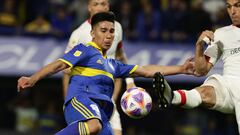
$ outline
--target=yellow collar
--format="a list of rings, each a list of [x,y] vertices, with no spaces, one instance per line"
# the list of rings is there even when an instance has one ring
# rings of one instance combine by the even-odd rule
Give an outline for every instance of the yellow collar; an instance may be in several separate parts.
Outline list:
[[[88,42],[87,45],[90,45],[97,49],[103,56],[104,58],[108,58],[107,57],[105,54],[104,56],[102,50],[96,43],[92,42]]]

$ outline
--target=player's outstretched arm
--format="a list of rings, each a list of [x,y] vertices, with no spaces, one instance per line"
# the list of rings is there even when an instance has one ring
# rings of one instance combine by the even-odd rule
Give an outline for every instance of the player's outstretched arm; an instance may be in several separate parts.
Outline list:
[[[148,78],[153,78],[155,73],[158,72],[159,72],[163,75],[168,75],[185,74],[194,75],[195,70],[194,67],[194,63],[190,60],[192,59],[187,59],[183,65],[166,66],[151,65],[141,66],[141,67],[139,66],[131,76],[140,76]]]
[[[36,82],[43,78],[47,76],[49,76],[58,72],[69,67],[67,64],[59,60],[58,60],[54,61],[54,62],[47,65],[37,72],[31,76],[29,77],[24,77],[24,76],[19,79],[18,82],[17,87],[18,91],[20,91],[30,88],[34,86]]]

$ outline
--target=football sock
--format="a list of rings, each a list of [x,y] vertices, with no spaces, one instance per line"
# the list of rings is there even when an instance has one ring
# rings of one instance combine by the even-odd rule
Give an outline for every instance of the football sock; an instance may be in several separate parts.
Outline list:
[[[87,123],[85,122],[77,122],[75,123],[74,123],[70,125],[68,125],[68,126],[57,133],[54,135],[90,135],[89,129]]]
[[[173,105],[179,105],[183,107],[184,108],[190,108],[188,109],[193,108],[199,106],[202,102],[201,96],[199,92],[195,89],[191,89],[193,90],[180,90],[174,91],[174,96],[172,102]]]

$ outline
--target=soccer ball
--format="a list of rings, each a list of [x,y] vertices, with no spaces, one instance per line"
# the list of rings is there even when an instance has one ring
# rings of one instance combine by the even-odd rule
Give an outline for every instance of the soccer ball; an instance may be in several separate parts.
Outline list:
[[[138,87],[134,87],[129,89],[124,92],[121,98],[121,107],[124,113],[128,115],[129,117],[137,119],[142,118],[148,114],[151,110],[152,106],[152,99],[148,93],[142,88]]]

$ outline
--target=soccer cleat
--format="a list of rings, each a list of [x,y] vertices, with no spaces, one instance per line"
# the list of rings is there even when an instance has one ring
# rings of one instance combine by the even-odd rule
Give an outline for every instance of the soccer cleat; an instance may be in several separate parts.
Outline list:
[[[164,78],[164,76],[159,72],[158,72],[154,74],[153,84],[154,92],[155,97],[157,101],[156,101],[159,108],[168,108],[171,104],[171,102],[173,98],[173,92],[171,88],[167,82]]]

